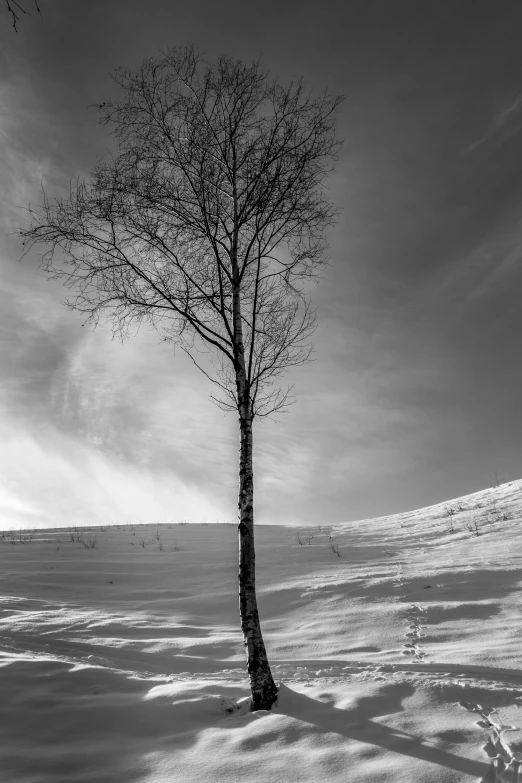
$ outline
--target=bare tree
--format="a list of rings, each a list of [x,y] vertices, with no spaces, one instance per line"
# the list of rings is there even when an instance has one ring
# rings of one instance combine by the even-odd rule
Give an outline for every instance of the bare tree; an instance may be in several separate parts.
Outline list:
[[[17,0],[5,0],[7,8],[7,11],[11,14],[12,20],[12,24],[14,28],[15,32],[17,32],[17,24],[20,19],[20,14],[27,15],[27,16],[31,15],[29,11],[23,6],[28,4],[26,3],[23,4]],[[33,4],[35,9],[37,13],[41,15],[37,0],[33,0]]]
[[[335,117],[341,96],[307,94],[300,80],[283,87],[255,62],[248,65],[225,56],[208,65],[189,45],[143,62],[137,73],[121,69],[114,76],[124,95],[119,101],[100,105],[101,119],[112,127],[118,154],[96,165],[89,180],[72,186],[66,198],[51,202],[46,196],[42,208],[30,210],[29,227],[21,231],[28,248],[43,243],[41,262],[48,275],[62,279],[76,294],[67,304],[96,325],[101,316],[111,319],[114,331],[124,337],[132,327],[148,322],[166,341],[177,342],[218,389],[214,399],[222,408],[239,413],[240,445],[239,468],[239,607],[254,709],[270,709],[277,696],[261,632],[255,589],[252,441],[253,420],[284,408],[291,400],[278,383],[284,370],[308,361],[314,320],[307,285],[325,264],[325,230],[337,214],[321,187],[336,158]]]

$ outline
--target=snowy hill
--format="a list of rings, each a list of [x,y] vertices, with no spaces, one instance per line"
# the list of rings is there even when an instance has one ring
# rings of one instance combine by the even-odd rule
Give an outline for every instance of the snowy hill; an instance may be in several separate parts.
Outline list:
[[[6,783],[186,783],[222,781],[229,783],[398,782],[517,781],[522,735],[517,710],[522,701],[521,597],[522,575],[522,480],[412,512],[350,523],[303,528],[260,526],[256,532],[258,591],[261,619],[274,676],[282,684],[274,711],[250,713],[237,600],[237,533],[235,525],[143,525],[71,530],[5,531],[0,537],[0,777]]]

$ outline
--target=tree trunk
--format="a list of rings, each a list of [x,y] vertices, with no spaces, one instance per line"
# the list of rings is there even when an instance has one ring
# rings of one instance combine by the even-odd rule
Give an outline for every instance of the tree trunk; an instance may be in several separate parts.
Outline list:
[[[277,689],[272,676],[261,631],[255,587],[255,560],[254,537],[252,443],[252,419],[249,401],[244,399],[240,405],[240,435],[239,508],[239,601],[241,625],[247,656],[247,664],[251,687],[254,710],[264,709],[270,710],[277,697]]]
[[[233,207],[234,211],[234,231],[231,255],[233,278],[232,304],[233,318],[235,369],[240,432],[239,489],[238,505],[239,509],[239,598],[240,620],[247,656],[247,665],[252,695],[252,705],[254,710],[264,709],[270,710],[277,697],[277,689],[272,676],[262,635],[257,605],[255,582],[255,559],[254,536],[252,438],[252,410],[249,385],[246,371],[241,310],[241,283],[237,260],[238,234],[237,199],[234,193]]]

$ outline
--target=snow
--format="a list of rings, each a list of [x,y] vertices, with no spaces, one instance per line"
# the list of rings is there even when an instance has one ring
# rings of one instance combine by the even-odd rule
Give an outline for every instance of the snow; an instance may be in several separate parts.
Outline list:
[[[4,532],[0,537],[0,773],[1,783],[214,783],[308,783],[326,780],[330,783],[418,783],[522,780],[522,734],[518,710],[522,702],[521,596],[522,576],[522,480],[417,511],[369,520],[297,530],[289,526],[260,526],[256,531],[258,597],[264,635],[274,676],[280,685],[277,704],[271,712],[251,712],[238,614],[237,583],[237,529],[233,524],[148,525]]]

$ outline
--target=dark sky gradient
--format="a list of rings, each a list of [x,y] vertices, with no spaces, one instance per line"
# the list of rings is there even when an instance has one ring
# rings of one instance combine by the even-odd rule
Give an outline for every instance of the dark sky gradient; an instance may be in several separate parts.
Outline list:
[[[186,361],[145,332],[123,345],[111,341],[109,329],[83,330],[79,316],[60,306],[64,291],[37,272],[34,255],[19,265],[20,245],[10,233],[22,219],[19,205],[40,200],[40,181],[54,195],[87,170],[112,144],[90,105],[110,98],[116,90],[108,74],[118,66],[136,66],[141,59],[190,40],[211,59],[222,53],[248,60],[262,56],[264,65],[283,80],[302,75],[308,87],[347,94],[338,122],[345,148],[328,186],[343,214],[329,234],[331,265],[314,299],[320,311],[314,363],[291,374],[298,402],[281,420],[256,427],[256,496],[259,521],[321,524],[405,510],[478,490],[500,476],[506,480],[521,477],[521,425],[522,229],[522,12],[519,2],[267,2],[173,3],[168,0],[92,0],[88,3],[41,0],[42,16],[23,17],[15,35],[3,5],[0,9],[1,181],[2,230],[1,261],[0,514],[10,524],[62,524],[68,520],[181,519],[232,519],[235,515],[236,421],[225,417],[208,401],[209,385]]]

